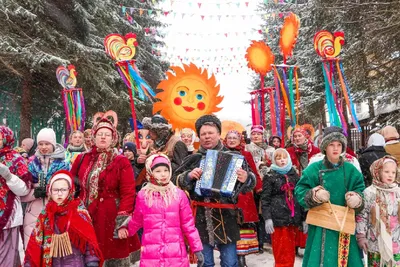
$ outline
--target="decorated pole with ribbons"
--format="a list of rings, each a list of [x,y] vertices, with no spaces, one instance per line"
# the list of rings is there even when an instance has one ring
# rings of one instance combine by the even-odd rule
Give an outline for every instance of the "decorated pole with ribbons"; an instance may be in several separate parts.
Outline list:
[[[62,93],[63,104],[67,122],[67,134],[65,140],[65,145],[69,144],[69,134],[74,131],[79,130],[83,132],[84,131],[86,114],[84,101],[83,92],[81,88],[76,88],[77,80],[77,73],[74,65],[70,65],[67,67],[63,66],[59,66],[56,71],[56,76],[58,81],[63,88]]]
[[[277,110],[279,110],[279,123],[280,133],[282,133],[282,143],[284,143],[285,121],[285,111],[286,109],[290,120],[291,127],[295,127],[299,122],[298,116],[299,112],[300,98],[298,76],[297,73],[298,67],[287,65],[287,59],[293,55],[293,50],[297,40],[300,24],[299,18],[293,13],[291,13],[284,19],[284,23],[280,33],[280,38],[279,45],[283,58],[283,64],[277,65],[273,65],[276,96],[276,100]]]
[[[253,70],[260,75],[260,89],[251,92],[252,121],[253,125],[261,125],[266,129],[265,101],[265,95],[268,94],[269,96],[271,119],[271,126],[272,134],[277,135],[276,118],[276,113],[274,97],[274,89],[269,87],[270,88],[264,88],[265,78],[266,74],[272,70],[273,62],[274,64],[275,57],[268,45],[261,41],[252,41],[252,44],[247,49],[245,56],[248,62],[248,67]]]
[[[116,61],[115,66],[122,79],[128,88],[128,92],[130,100],[131,111],[133,120],[136,144],[139,148],[138,130],[134,98],[136,92],[137,92],[139,99],[153,101],[155,94],[151,87],[142,79],[136,66],[134,58],[136,54],[136,47],[138,46],[137,37],[135,33],[129,33],[124,36],[115,33],[107,35],[104,41],[105,51],[112,59]]]
[[[275,105],[274,88],[270,87],[266,88],[262,87],[261,89],[250,92],[251,97],[252,117],[252,125],[262,125],[265,129],[266,127],[265,102],[266,95],[270,96],[269,97],[270,111],[271,115],[270,119],[271,125],[271,130],[273,135],[278,135],[276,122],[277,122]]]
[[[348,130],[347,121],[345,117],[343,105],[344,105],[343,98],[348,109],[354,127],[361,133],[361,128],[357,118],[351,95],[349,84],[345,76],[343,66],[341,61],[338,57],[341,51],[341,48],[344,43],[344,32],[336,32],[333,34],[327,31],[323,30],[316,33],[314,37],[314,48],[316,52],[322,59],[322,69],[324,77],[326,102],[329,116],[329,121],[331,125],[342,127],[346,134]]]

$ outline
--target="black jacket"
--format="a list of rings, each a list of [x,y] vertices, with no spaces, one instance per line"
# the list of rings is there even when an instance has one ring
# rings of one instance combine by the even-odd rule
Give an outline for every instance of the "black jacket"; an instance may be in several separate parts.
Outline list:
[[[228,244],[240,240],[239,227],[237,223],[236,213],[234,209],[206,208],[198,205],[195,220],[196,228],[198,229],[200,237],[203,243]],[[206,156],[206,151],[201,152],[201,148],[198,153],[195,153],[186,157],[183,163],[175,172],[172,181],[185,191],[189,192],[191,201],[205,202],[209,201],[214,203],[218,200],[212,198],[206,198],[202,196],[198,196],[194,191],[195,190],[196,180],[192,180],[187,176],[193,169],[200,166],[201,159]],[[248,165],[244,162],[242,168],[248,172],[248,180],[243,184],[242,193],[252,191],[255,185],[255,176],[249,169]],[[237,199],[222,197],[217,201],[227,204],[235,204]],[[215,150],[226,151],[230,151],[219,143],[218,149],[214,148]],[[237,182],[236,189],[239,183]]]
[[[370,146],[361,152],[361,156],[359,158],[360,167],[362,171],[364,178],[365,186],[367,187],[371,185],[372,183],[372,177],[370,171],[370,167],[373,162],[385,156],[385,155],[389,155],[385,150],[383,146]]]
[[[275,227],[279,227],[292,225],[297,226],[301,226],[303,221],[305,220],[305,214],[303,209],[298,203],[294,197],[294,189],[296,185],[299,180],[299,177],[293,167],[286,175],[287,175],[289,182],[293,185],[292,196],[294,199],[294,217],[291,216],[291,212],[286,201],[286,196],[285,191],[282,190],[282,186],[286,184],[286,180],[285,175],[280,174],[272,170],[268,174],[264,176],[263,183],[263,188],[261,196],[262,213],[264,220],[272,219]]]

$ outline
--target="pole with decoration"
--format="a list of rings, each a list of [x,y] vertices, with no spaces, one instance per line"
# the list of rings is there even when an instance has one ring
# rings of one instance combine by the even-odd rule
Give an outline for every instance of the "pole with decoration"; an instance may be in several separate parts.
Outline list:
[[[323,30],[316,33],[314,37],[314,48],[316,52],[322,59],[322,68],[324,77],[326,102],[328,110],[330,124],[336,126],[342,127],[346,134],[348,131],[347,120],[343,111],[343,96],[354,127],[361,133],[361,128],[357,118],[354,105],[352,99],[349,84],[345,76],[344,70],[341,59],[338,57],[341,51],[342,45],[344,45],[344,32],[336,32],[333,34],[327,31]]]
[[[287,65],[287,59],[293,55],[293,50],[297,40],[300,24],[299,18],[293,13],[290,13],[284,20],[283,28],[281,28],[279,45],[283,58],[283,64],[273,65],[275,88],[279,97],[277,102],[280,108],[280,130],[282,133],[282,139],[284,144],[285,120],[285,111],[286,109],[290,120],[291,127],[295,127],[299,122],[298,115],[299,117],[299,111],[298,111],[300,103],[299,84],[297,72],[298,67],[296,66]]]
[[[82,88],[76,88],[77,80],[77,73],[74,65],[70,65],[67,67],[63,66],[59,66],[56,71],[56,77],[58,81],[63,88],[62,93],[63,104],[67,122],[66,125],[67,132],[64,146],[68,145],[69,141],[69,136],[71,132],[78,130],[83,132],[85,125],[85,119],[86,115],[85,106]]]
[[[136,47],[138,46],[137,37],[135,33],[129,33],[124,36],[114,33],[106,36],[104,40],[105,51],[112,59],[116,61],[115,64],[116,68],[122,79],[128,88],[128,92],[130,99],[130,104],[134,127],[136,145],[139,147],[137,120],[134,98],[136,91],[138,94],[139,99],[153,101],[155,94],[151,87],[142,79],[136,66],[134,58],[136,54]]]

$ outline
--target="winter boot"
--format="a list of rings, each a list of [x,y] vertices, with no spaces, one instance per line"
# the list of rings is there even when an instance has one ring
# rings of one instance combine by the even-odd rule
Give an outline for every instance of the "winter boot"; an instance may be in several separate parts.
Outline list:
[[[238,266],[241,267],[247,267],[246,260],[244,255],[239,255],[238,258]]]

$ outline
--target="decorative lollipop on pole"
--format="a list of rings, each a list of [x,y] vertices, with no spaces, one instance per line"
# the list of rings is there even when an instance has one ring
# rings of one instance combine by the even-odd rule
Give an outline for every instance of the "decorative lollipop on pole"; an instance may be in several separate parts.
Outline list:
[[[265,94],[268,93],[270,101],[271,121],[272,133],[276,135],[276,118],[274,98],[273,88],[264,88],[264,79],[267,73],[272,70],[272,65],[274,62],[275,58],[269,46],[261,41],[252,41],[252,44],[247,48],[247,52],[245,56],[248,62],[248,67],[250,68],[260,75],[261,83],[260,89],[251,92],[252,121],[253,125],[263,125],[266,129],[265,102]]]
[[[359,131],[361,130],[356,114],[353,102],[351,97],[350,88],[344,73],[342,62],[338,57],[341,51],[341,48],[344,43],[344,32],[336,32],[333,34],[324,30],[316,33],[314,37],[314,47],[317,53],[322,59],[322,67],[325,83],[325,92],[330,124],[333,125],[342,127],[347,134],[347,123],[345,119],[345,115],[343,113],[343,104],[341,96],[343,95],[347,105],[354,127]]]
[[[56,76],[58,81],[63,88],[62,93],[63,103],[67,121],[67,134],[65,139],[65,143],[68,144],[69,140],[69,134],[73,131],[77,130],[84,131],[85,123],[85,106],[84,101],[83,92],[81,88],[75,88],[77,81],[76,77],[77,73],[74,65],[69,65],[67,69],[65,66],[59,66],[56,71]]]
[[[138,93],[138,97],[142,100],[149,100],[152,102],[155,95],[154,91],[151,88],[141,77],[133,59],[136,53],[136,48],[138,45],[136,33],[129,33],[124,36],[117,34],[108,34],[104,40],[105,51],[112,59],[116,61],[115,65],[121,77],[128,88],[128,90],[134,127],[136,144],[139,148],[138,130],[136,120],[137,122],[136,116],[134,98],[135,91]]]
[[[281,132],[285,133],[285,109],[287,109],[291,124],[292,127],[299,123],[298,118],[299,113],[298,110],[300,102],[299,85],[297,71],[298,67],[286,65],[287,59],[293,55],[293,50],[295,46],[299,32],[300,22],[298,18],[294,13],[290,13],[290,15],[285,18],[283,26],[280,32],[280,39],[279,44],[283,58],[283,64],[273,66],[274,70],[274,76],[275,86],[277,93],[277,97],[276,101],[280,107],[280,122]],[[284,134],[282,134],[282,138],[284,138]]]

